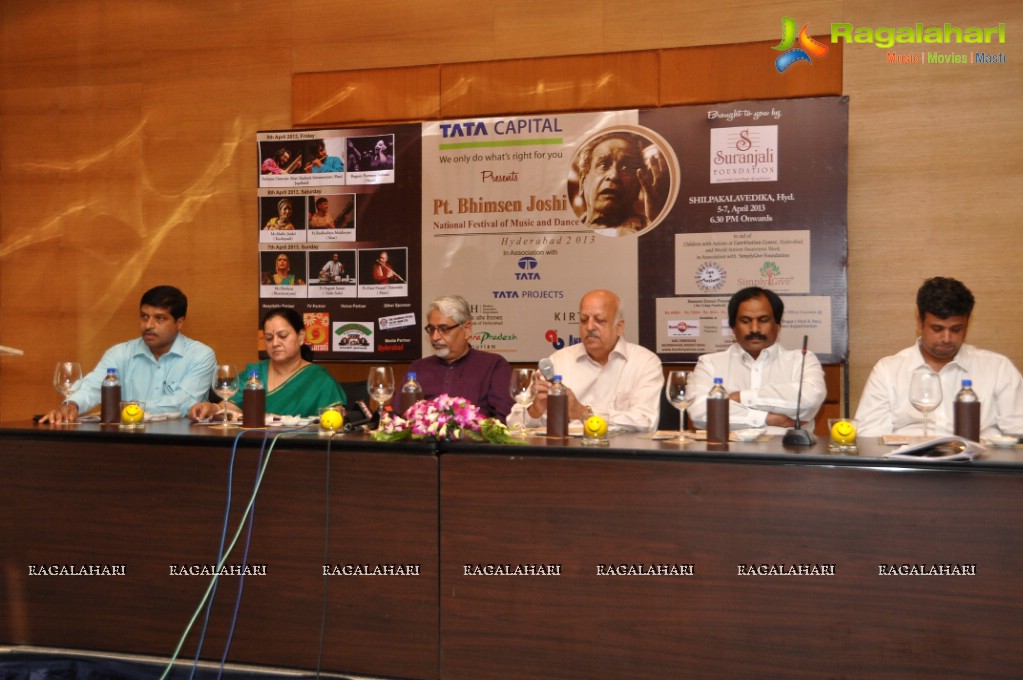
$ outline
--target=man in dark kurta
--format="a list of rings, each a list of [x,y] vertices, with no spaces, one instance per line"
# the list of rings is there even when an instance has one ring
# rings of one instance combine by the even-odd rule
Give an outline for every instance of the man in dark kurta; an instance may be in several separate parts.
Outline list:
[[[469,304],[461,296],[448,296],[435,299],[428,308],[426,331],[435,355],[416,360],[409,366],[409,373],[414,372],[426,398],[430,399],[442,394],[465,398],[480,408],[483,415],[504,421],[511,409],[513,402],[510,392],[511,369],[507,361],[500,355],[472,348],[469,343],[472,332],[472,318]]]

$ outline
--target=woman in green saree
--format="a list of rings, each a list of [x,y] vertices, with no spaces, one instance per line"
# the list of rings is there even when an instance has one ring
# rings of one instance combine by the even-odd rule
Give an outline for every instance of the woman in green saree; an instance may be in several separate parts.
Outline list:
[[[244,384],[255,371],[267,390],[266,407],[267,414],[299,416],[318,416],[320,407],[347,402],[344,392],[326,369],[311,362],[312,354],[311,348],[305,344],[305,327],[301,315],[293,309],[280,307],[269,311],[262,322],[268,359],[247,365],[239,380]],[[201,401],[190,409],[190,417],[195,420],[202,420],[218,412],[223,406]],[[227,408],[229,417],[238,418],[241,413],[241,402],[244,390],[240,390],[230,400]]]

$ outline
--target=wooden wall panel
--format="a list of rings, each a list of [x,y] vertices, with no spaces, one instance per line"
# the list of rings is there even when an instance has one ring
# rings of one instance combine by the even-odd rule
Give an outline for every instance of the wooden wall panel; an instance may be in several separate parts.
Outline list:
[[[341,121],[348,125],[372,122],[386,122],[433,119],[438,117],[440,110],[440,69],[437,65],[406,68],[296,74],[293,78],[292,116],[295,126],[334,125]]]
[[[457,118],[500,114],[613,109],[656,106],[658,99],[658,55],[653,51],[593,55],[464,64],[448,64],[443,67],[441,88],[442,118]]]
[[[733,45],[721,45],[665,50],[660,53],[661,66],[660,99],[661,106],[757,99],[806,97],[842,94],[842,45],[832,46],[827,55],[809,67],[802,63],[790,68],[782,75],[776,73],[772,65],[777,53],[769,49],[778,41]]]
[[[543,112],[648,108],[691,103],[842,94],[842,48],[838,45],[812,68],[794,68],[784,78],[773,72],[772,41],[744,44],[498,61],[443,64],[439,66],[296,74],[293,80],[293,116],[296,125],[348,125],[372,122],[410,121]],[[434,79],[433,68],[439,70],[439,81]]]

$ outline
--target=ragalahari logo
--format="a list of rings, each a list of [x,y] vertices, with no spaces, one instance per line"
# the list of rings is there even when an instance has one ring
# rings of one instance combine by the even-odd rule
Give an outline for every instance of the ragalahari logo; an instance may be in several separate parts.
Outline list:
[[[797,36],[797,22],[790,17],[784,17],[782,21],[783,35],[780,43],[771,49],[783,52],[776,59],[776,68],[779,73],[785,72],[790,66],[799,61],[804,61],[812,65],[812,58],[819,59],[825,56],[829,50],[828,46],[810,37],[807,32],[808,24],[804,24]],[[793,47],[798,42],[799,47]]]

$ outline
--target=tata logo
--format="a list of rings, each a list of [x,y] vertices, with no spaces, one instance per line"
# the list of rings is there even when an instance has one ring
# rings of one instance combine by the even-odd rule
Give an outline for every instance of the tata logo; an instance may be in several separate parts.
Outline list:
[[[524,271],[515,272],[515,276],[516,280],[540,280],[540,274],[534,271],[538,265],[536,258],[528,256],[519,259],[517,263],[518,268]]]
[[[519,259],[518,262],[518,267],[523,270],[532,270],[536,268],[538,264],[536,258],[527,256]]]
[[[477,136],[487,136],[488,132],[485,122],[467,121],[466,122],[444,123],[440,124],[442,138],[447,138]]]

